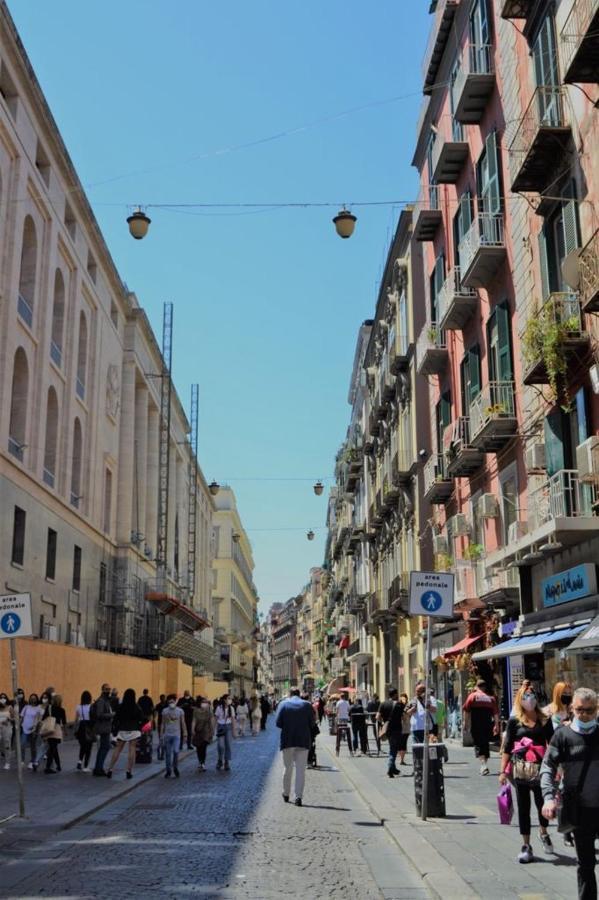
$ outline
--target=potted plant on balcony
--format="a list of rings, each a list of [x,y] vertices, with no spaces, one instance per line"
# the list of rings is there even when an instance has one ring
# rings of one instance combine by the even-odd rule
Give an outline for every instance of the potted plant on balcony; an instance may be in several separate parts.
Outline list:
[[[567,368],[566,341],[580,330],[580,322],[577,315],[565,315],[563,310],[556,300],[548,300],[539,311],[538,305],[534,306],[521,338],[525,367],[529,368],[541,359],[545,367],[553,401],[560,401],[565,411],[570,407],[566,384]]]
[[[436,344],[438,339],[439,331],[437,327],[433,326],[429,326],[427,330],[427,335],[429,343]]]
[[[452,569],[454,564],[454,560],[452,556],[446,553],[441,553],[436,555],[435,560],[435,571],[443,572],[448,571]]]
[[[479,561],[482,557],[485,549],[483,544],[477,543],[470,543],[463,549],[463,558],[471,562]]]

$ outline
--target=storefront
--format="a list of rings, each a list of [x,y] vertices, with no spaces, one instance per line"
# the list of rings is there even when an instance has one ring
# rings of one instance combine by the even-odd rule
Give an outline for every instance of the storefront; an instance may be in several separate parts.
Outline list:
[[[599,692],[599,614],[576,638],[566,649],[567,657],[571,663],[573,674],[572,681],[576,686],[587,687]]]

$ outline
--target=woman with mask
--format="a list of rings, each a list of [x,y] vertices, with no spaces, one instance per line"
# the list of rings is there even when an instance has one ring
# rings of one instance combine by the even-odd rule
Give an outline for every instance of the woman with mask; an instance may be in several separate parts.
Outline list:
[[[130,688],[124,692],[122,701],[119,705],[113,721],[113,729],[116,733],[117,743],[112,755],[109,768],[106,776],[111,779],[113,769],[123,749],[127,747],[127,767],[126,778],[131,780],[135,761],[136,745],[137,738],[141,736],[141,728],[145,721],[145,716],[136,701],[136,695],[134,690]]]
[[[161,736],[165,752],[165,763],[166,769],[165,778],[170,778],[172,771],[177,779],[179,777],[178,756],[187,736],[185,708],[177,704],[176,694],[170,694],[167,698],[167,704],[162,713],[161,726]]]
[[[58,749],[63,737],[63,731],[66,727],[66,714],[62,704],[62,697],[58,694],[54,693],[49,703],[46,703],[42,717],[42,722],[46,719],[53,718],[55,723],[54,730],[43,736],[47,743],[45,774],[54,774],[61,771],[61,764]]]
[[[7,694],[0,692],[0,752],[4,759],[4,770],[10,769],[10,758],[13,729],[15,718],[14,711]]]
[[[554,730],[569,721],[571,717],[570,712],[570,706],[572,702],[573,690],[571,683],[567,682],[557,682],[554,687],[552,697],[552,702],[543,709],[543,714],[551,719]]]
[[[25,763],[27,746],[30,750],[30,761],[27,768],[36,772],[38,765],[37,748],[40,723],[44,712],[48,705],[49,700],[45,696],[43,706],[36,693],[31,693],[28,702],[22,709],[20,714],[21,726],[21,746],[22,762]]]
[[[513,709],[504,735],[501,753],[501,767],[499,777],[500,784],[506,784],[509,776],[515,786],[519,826],[522,841],[522,845],[518,860],[522,865],[534,861],[532,846],[530,842],[531,824],[531,795],[538,811],[541,842],[546,853],[553,853],[553,846],[547,831],[548,820],[542,815],[543,799],[540,786],[540,765],[553,731],[551,720],[546,718],[538,707],[537,697],[532,688],[524,683],[515,696]]]
[[[92,747],[94,742],[94,732],[91,720],[91,707],[92,699],[90,691],[83,691],[80,700],[80,704],[76,706],[74,728],[76,737],[79,743],[80,751],[76,769],[85,772],[90,772],[89,765]]]
[[[192,742],[196,748],[199,768],[200,773],[205,771],[206,756],[207,748],[214,736],[214,717],[211,704],[208,700],[198,696],[196,701],[196,705],[193,712],[192,729],[193,729]]]
[[[225,772],[230,770],[232,738],[234,715],[234,711],[230,695],[224,694],[216,707],[215,713],[217,729],[218,758],[216,767],[218,771],[224,767]]]

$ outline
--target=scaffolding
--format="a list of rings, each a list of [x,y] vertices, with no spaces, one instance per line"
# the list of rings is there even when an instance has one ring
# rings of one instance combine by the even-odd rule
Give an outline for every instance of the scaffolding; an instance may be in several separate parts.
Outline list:
[[[167,562],[169,478],[171,407],[172,383],[171,379],[172,363],[172,342],[173,308],[172,302],[165,302],[163,316],[163,335],[160,407],[159,446],[159,482],[157,544],[156,564],[158,580],[162,579],[166,588]]]
[[[192,602],[195,592],[197,533],[197,493],[198,471],[197,461],[198,439],[199,384],[191,384],[190,439],[189,474],[188,483],[189,494],[188,503],[188,569],[187,578],[188,602]]]

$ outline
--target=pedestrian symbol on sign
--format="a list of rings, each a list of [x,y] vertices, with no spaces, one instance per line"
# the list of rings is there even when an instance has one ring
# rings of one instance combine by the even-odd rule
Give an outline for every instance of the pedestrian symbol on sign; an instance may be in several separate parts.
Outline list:
[[[4,615],[0,621],[0,629],[7,634],[14,634],[18,632],[21,624],[20,617],[15,613],[11,612]]]
[[[430,590],[421,596],[421,606],[427,613],[435,612],[442,606],[443,602],[441,595],[437,591]]]

